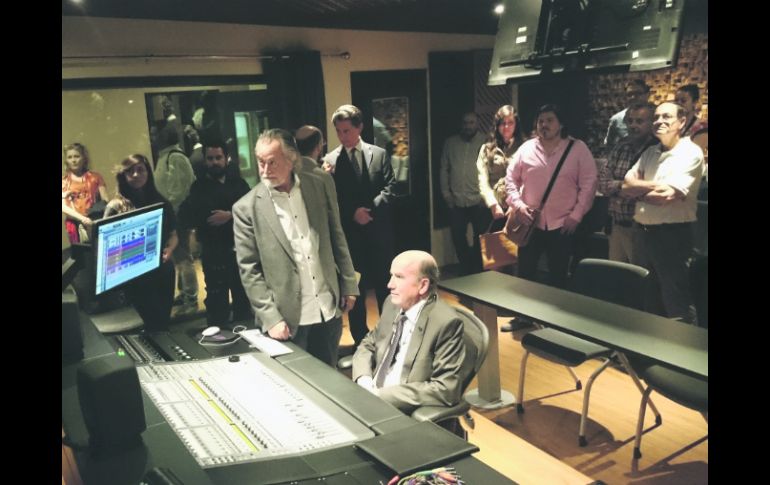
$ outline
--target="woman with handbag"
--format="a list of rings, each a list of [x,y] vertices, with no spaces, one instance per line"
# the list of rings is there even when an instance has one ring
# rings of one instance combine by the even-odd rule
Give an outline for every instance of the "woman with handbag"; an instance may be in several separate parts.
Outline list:
[[[495,221],[492,225],[489,232],[499,231],[503,227],[508,207],[506,200],[505,179],[506,171],[512,156],[523,142],[518,115],[515,108],[511,105],[504,105],[497,110],[494,119],[494,128],[488,137],[488,141],[481,147],[477,161],[479,188],[483,201],[490,210],[492,217]]]
[[[597,185],[597,168],[593,156],[584,142],[568,136],[563,116],[558,107],[548,103],[538,110],[535,125],[536,136],[524,143],[514,155],[506,176],[507,201],[511,209],[505,229],[513,241],[518,237],[514,232],[529,232],[529,239],[523,238],[519,241],[518,263],[518,276],[536,281],[538,261],[542,253],[546,252],[548,263],[548,284],[561,288],[565,287],[574,231],[592,205]]]

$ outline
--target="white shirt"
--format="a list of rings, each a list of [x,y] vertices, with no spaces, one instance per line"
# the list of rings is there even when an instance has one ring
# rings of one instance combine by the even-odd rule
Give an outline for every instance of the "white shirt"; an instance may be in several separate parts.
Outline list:
[[[441,157],[440,176],[440,186],[442,195],[447,203],[460,207],[470,207],[479,204],[482,199],[478,180],[477,157],[480,147],[484,144],[485,138],[481,133],[476,133],[469,141],[458,135],[450,136],[444,143]]]
[[[647,203],[643,201],[637,201],[635,208],[634,220],[643,225],[655,225],[667,223],[678,223],[691,222],[697,220],[697,194],[704,168],[704,160],[703,153],[700,147],[691,141],[689,137],[684,137],[670,150],[662,152],[662,146],[658,144],[650,147],[642,153],[641,157],[629,171],[642,180],[659,182],[671,186],[685,195],[685,200],[676,200],[668,204],[660,206]]]
[[[427,302],[427,299],[422,299],[411,307],[405,312],[407,319],[404,323],[398,350],[395,356],[394,362],[385,378],[382,387],[386,387],[400,384],[400,381],[405,359],[420,312]]]
[[[319,257],[319,235],[310,227],[305,204],[301,194],[299,178],[293,173],[294,185],[288,193],[278,191],[270,187],[269,191],[276,213],[286,236],[290,243],[292,251],[292,257],[299,273],[301,293],[301,309],[299,325],[309,325],[321,322],[321,316],[324,322],[334,317],[336,310],[336,302],[328,284],[324,279]]]

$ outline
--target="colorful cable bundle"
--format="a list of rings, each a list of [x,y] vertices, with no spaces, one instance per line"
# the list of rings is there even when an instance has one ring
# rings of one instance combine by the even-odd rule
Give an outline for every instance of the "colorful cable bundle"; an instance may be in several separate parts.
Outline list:
[[[463,485],[464,483],[453,467],[442,467],[427,471],[421,471],[400,479],[396,476],[388,482],[388,485]]]

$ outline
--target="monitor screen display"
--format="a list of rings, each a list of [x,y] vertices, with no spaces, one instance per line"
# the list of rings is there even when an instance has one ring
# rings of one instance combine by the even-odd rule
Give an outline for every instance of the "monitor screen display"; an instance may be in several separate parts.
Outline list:
[[[96,277],[95,282],[95,294],[100,294],[132,280],[160,266],[163,247],[163,222],[164,212],[162,202],[140,209],[99,220],[93,226]]]
[[[563,72],[613,68],[621,70],[637,71],[672,67],[675,63],[678,51],[685,0],[505,0],[503,13],[500,19],[489,76],[489,85],[500,85],[511,79]]]

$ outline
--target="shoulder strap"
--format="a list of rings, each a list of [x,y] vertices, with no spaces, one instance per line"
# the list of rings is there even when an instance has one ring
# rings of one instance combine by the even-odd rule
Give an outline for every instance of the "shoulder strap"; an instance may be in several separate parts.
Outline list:
[[[549,184],[544,194],[540,204],[540,209],[543,208],[551,191],[562,166],[566,159],[573,145],[575,140],[573,138],[569,143],[562,156],[549,182]]]

